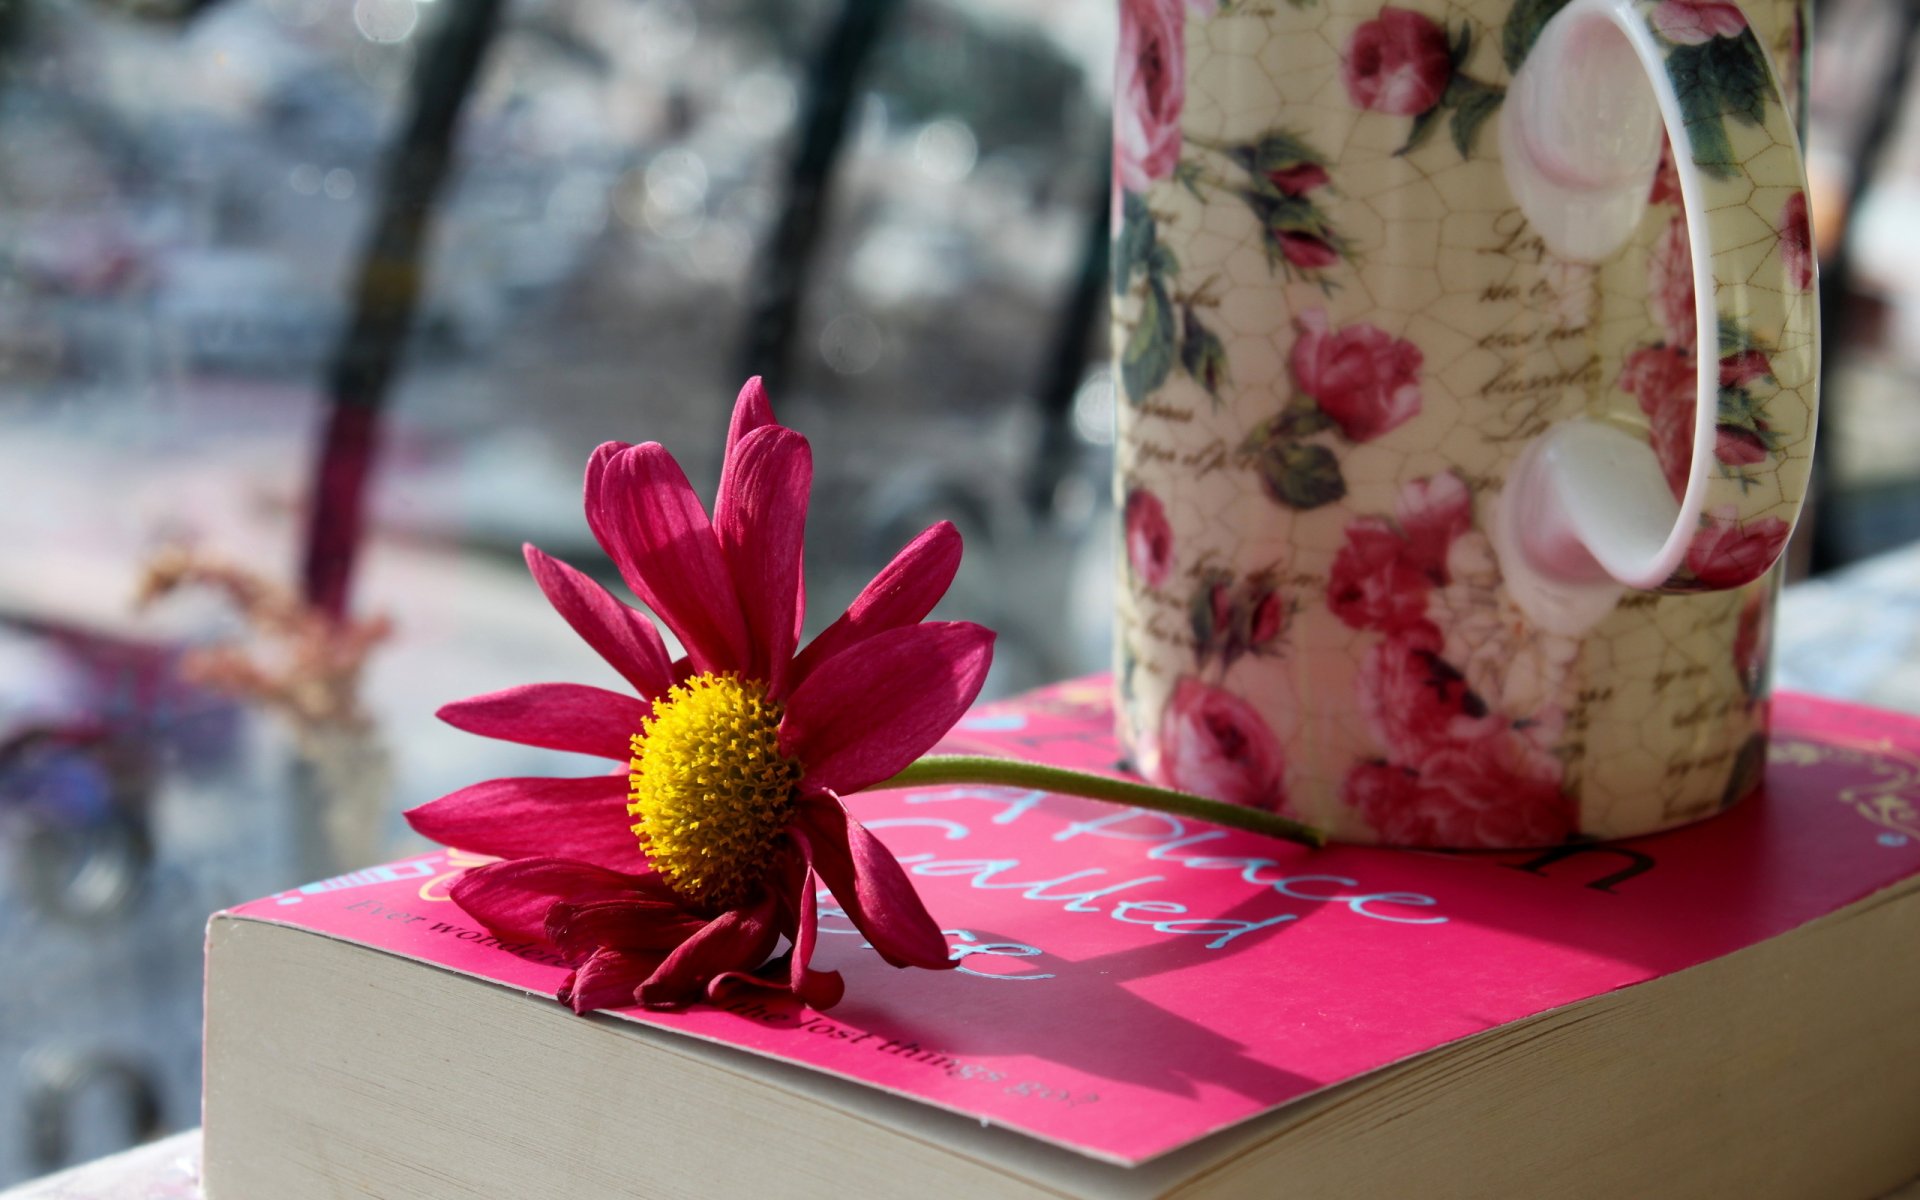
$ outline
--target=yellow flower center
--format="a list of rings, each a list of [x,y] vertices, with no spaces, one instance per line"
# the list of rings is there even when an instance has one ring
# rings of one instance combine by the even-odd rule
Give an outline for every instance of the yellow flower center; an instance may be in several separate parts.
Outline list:
[[[699,908],[716,913],[745,901],[766,870],[777,839],[790,822],[801,766],[780,754],[777,740],[782,707],[767,700],[764,683],[708,673],[695,676],[654,701],[653,712],[632,740],[628,813],[637,818],[632,828],[652,864],[676,892]]]

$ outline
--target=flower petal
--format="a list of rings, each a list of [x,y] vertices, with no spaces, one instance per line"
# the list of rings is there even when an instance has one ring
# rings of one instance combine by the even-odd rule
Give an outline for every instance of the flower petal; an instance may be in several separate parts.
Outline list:
[[[751,647],[730,574],[706,513],[676,460],[658,443],[647,443],[610,452],[603,446],[588,464],[586,514],[593,532],[616,563],[629,587],[679,638],[699,672],[741,671],[748,665]]]
[[[926,910],[911,881],[890,851],[849,814],[836,796],[822,795],[804,801],[794,832],[805,841],[812,866],[862,934],[887,963],[897,967],[917,966],[929,969],[947,969],[953,965],[944,935]]]
[[[627,780],[621,775],[608,774],[584,778],[527,777],[495,779],[468,786],[404,813],[409,825],[421,835],[452,848],[505,858],[562,857],[613,869],[641,866],[645,861],[626,811]]]
[[[919,757],[948,732],[977,696],[990,664],[994,633],[967,622],[924,623],[883,632],[854,644],[810,673],[789,697],[780,732],[780,751],[804,764],[803,788],[847,794],[888,779]]]
[[[797,688],[812,670],[855,643],[882,631],[920,622],[929,614],[950,586],[962,558],[962,538],[954,524],[944,520],[928,528],[905,547],[874,578],[841,616],[802,650],[795,662],[789,686]]]
[[[544,683],[518,686],[447,704],[437,711],[440,719],[459,729],[474,734],[541,748],[588,754],[623,762],[630,758],[631,736],[642,731],[642,720],[652,713],[649,705],[633,697],[586,685],[559,683]]]
[[[463,910],[498,934],[545,942],[547,913],[556,902],[582,903],[620,898],[657,899],[666,894],[666,886],[654,873],[626,874],[570,859],[550,858],[522,858],[472,868],[459,875],[448,891]]]
[[[656,952],[628,952],[607,950],[595,953],[564,981],[556,998],[581,1016],[596,1009],[630,1007],[636,1004],[636,992],[642,982],[658,968],[664,956]]]
[[[777,424],[761,376],[753,376],[744,384],[738,394],[731,418],[725,451],[726,463],[730,463],[740,441],[748,434],[762,427]],[[722,491],[725,487],[727,465],[723,462],[722,475]]]
[[[671,683],[670,663],[662,638],[647,616],[625,605],[580,571],[527,543],[522,550],[531,573],[553,607],[579,635],[637,690],[642,698],[651,699],[664,695]]]
[[[709,922],[700,931],[680,944],[638,988],[637,999],[648,1008],[669,1008],[682,1006],[698,998],[715,977],[729,971],[751,971],[767,958],[777,944],[779,933],[774,918],[775,903],[770,894],[751,908],[728,910]]]
[[[844,996],[844,981],[839,971],[816,971],[811,968],[811,958],[817,939],[817,900],[818,878],[811,864],[811,840],[801,833],[796,838],[805,862],[798,874],[797,895],[789,900],[797,908],[790,958],[790,987],[792,992],[810,1006],[818,1010],[830,1008]]]
[[[658,951],[662,956],[701,929],[705,921],[689,914],[672,900],[628,898],[581,902],[561,901],[550,906],[545,922],[545,939],[567,957],[574,960],[601,950],[630,951]]]
[[[785,695],[785,680],[793,657],[804,533],[812,475],[811,449],[802,434],[771,424],[749,433],[731,451],[715,506],[715,533],[735,585],[753,647],[748,676],[768,680],[769,694],[777,701]]]

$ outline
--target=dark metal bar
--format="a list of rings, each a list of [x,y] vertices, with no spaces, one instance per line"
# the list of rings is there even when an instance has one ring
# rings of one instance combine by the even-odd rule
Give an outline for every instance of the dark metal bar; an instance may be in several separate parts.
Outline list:
[[[423,277],[422,255],[431,227],[434,204],[448,174],[456,125],[486,51],[497,31],[505,0],[462,0],[444,6],[443,24],[422,53],[414,76],[410,116],[388,164],[380,205],[360,262],[351,320],[338,345],[328,373],[329,412],[313,478],[303,572],[307,601],[337,619],[344,614],[364,521],[368,480],[378,446],[380,419],[417,304]]]
[[[1856,207],[1877,178],[1886,147],[1905,109],[1912,69],[1913,50],[1920,45],[1920,3],[1909,0],[1899,5],[1900,21],[1882,84],[1852,158],[1846,190],[1845,222],[1849,224]],[[1833,394],[1839,350],[1854,274],[1847,229],[1842,227],[1831,260],[1823,265],[1819,301],[1822,342],[1821,389],[1823,401]],[[1818,436],[1815,442],[1811,508],[1813,539],[1810,549],[1809,573],[1816,574],[1844,565],[1841,537],[1845,525],[1832,481],[1833,447],[1831,436]],[[1820,424],[1831,425],[1831,408],[1823,403]]]
[[[1110,193],[1107,184],[1109,172],[1103,169],[1096,176],[1103,183],[1096,191],[1085,230],[1079,274],[1063,308],[1051,344],[1037,396],[1043,421],[1038,445],[1027,479],[1027,500],[1031,510],[1041,514],[1051,504],[1055,490],[1067,470],[1073,451],[1073,402],[1086,367],[1091,336],[1101,318],[1107,313],[1106,292],[1110,253]]]
[[[788,166],[784,202],[773,231],[760,254],[742,351],[744,375],[760,374],[777,395],[791,367],[792,344],[798,324],[802,297],[828,209],[833,170],[845,138],[847,118],[867,61],[900,0],[844,0],[841,11],[810,66],[795,150]]]

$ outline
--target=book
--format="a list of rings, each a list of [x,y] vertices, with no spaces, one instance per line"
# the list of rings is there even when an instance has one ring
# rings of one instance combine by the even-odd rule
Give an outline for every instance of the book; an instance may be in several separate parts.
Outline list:
[[[1006,788],[950,787],[865,793],[848,802],[909,869],[960,961],[953,972],[893,971],[829,908],[815,962],[846,974],[847,999],[824,1014],[749,994],[671,1014],[626,1010],[577,1018],[551,998],[566,968],[538,945],[501,942],[447,900],[447,883],[476,859],[436,850],[217,913],[209,926],[204,1166],[208,1200],[515,1197],[977,1195],[1052,1197],[1878,1196],[1920,1172],[1920,722],[1872,710],[1781,695],[1764,791],[1705,823],[1634,841],[1528,852],[1438,853],[1341,846],[1316,851],[1158,814]],[[1106,682],[1089,678],[974,710],[943,747],[1102,769],[1116,761]]]

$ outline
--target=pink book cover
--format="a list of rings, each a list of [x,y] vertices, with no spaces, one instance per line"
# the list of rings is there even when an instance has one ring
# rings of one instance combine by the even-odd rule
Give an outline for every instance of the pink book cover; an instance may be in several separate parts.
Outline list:
[[[848,805],[907,865],[960,962],[955,972],[897,971],[883,964],[838,911],[824,906],[818,964],[846,973],[847,999],[824,1014],[750,995],[676,1014],[620,1009],[613,1016],[829,1072],[1121,1165],[1133,1165],[1317,1091],[1496,1026],[1685,969],[1786,932],[1920,872],[1920,721],[1789,694],[1777,698],[1765,792],[1709,821],[1637,841],[1532,852],[1442,853],[1335,847],[1317,852],[1239,832],[1074,798],[1000,788],[946,786],[855,795]],[[227,915],[296,926],[550,998],[567,969],[542,948],[493,938],[447,899],[448,882],[477,859],[437,850],[243,904]],[[942,749],[1037,759],[1104,771],[1116,763],[1107,681],[1096,677],[975,709]]]

